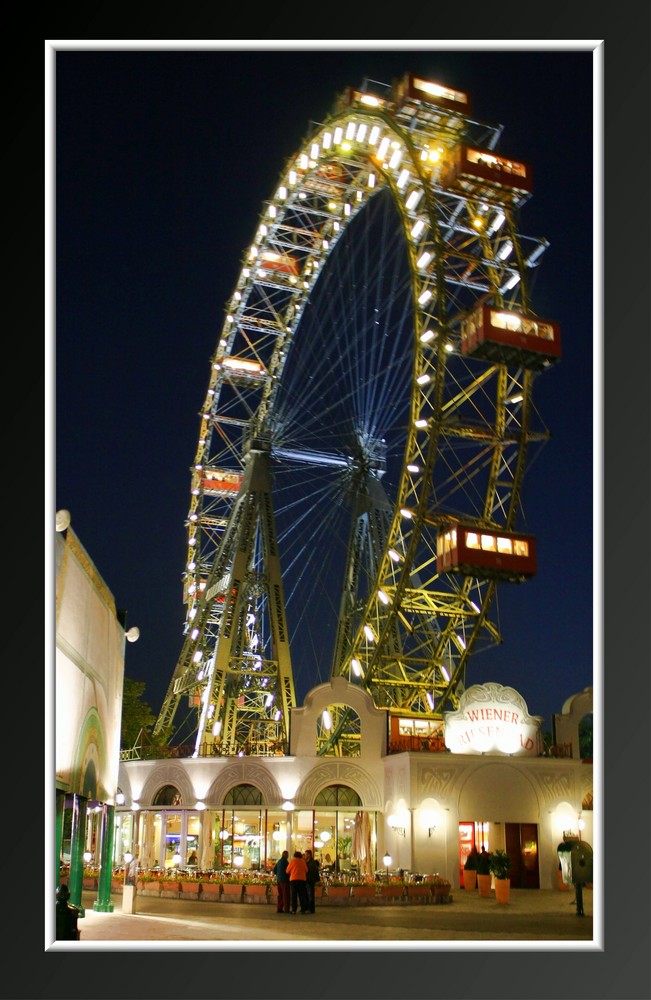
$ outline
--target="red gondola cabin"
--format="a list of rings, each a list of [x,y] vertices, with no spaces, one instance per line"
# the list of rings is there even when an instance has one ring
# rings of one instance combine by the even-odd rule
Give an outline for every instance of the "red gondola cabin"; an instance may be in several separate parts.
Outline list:
[[[554,322],[524,315],[514,311],[481,304],[474,309],[461,323],[461,350],[462,354],[500,363],[515,364],[532,369],[541,369],[559,360],[561,353],[559,324]]]
[[[437,541],[437,571],[457,573],[484,579],[498,579],[513,582],[520,582],[536,574],[536,542],[534,536],[508,532],[501,529],[485,528],[458,524],[440,531]]]
[[[476,191],[488,186],[512,190],[516,192],[531,193],[532,189],[531,165],[498,155],[489,150],[478,149],[459,144],[454,148],[452,157],[441,174],[441,184],[446,187],[459,187]]]

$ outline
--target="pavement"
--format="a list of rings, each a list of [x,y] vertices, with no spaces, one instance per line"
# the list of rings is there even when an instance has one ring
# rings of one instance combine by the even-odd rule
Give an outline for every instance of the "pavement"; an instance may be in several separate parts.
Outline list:
[[[491,942],[511,942],[514,948],[527,948],[529,942],[549,942],[550,951],[566,945],[569,950],[603,950],[601,940],[593,934],[593,890],[583,889],[583,915],[578,915],[574,891],[511,889],[509,904],[499,904],[492,893],[490,898],[480,897],[477,891],[454,890],[449,904],[340,905],[317,905],[316,914],[277,914],[274,900],[265,904],[207,902],[136,896],[136,913],[122,913],[122,897],[115,897],[113,913],[93,911],[94,892],[84,892],[82,900],[86,915],[79,917],[80,941],[46,941],[47,951],[157,949],[157,942],[165,942],[165,950],[225,950],[250,949],[252,942],[259,942],[259,948],[277,948],[279,942],[307,950],[388,948],[387,942],[396,942],[397,949],[409,941],[411,950],[430,947],[432,942],[476,942],[477,949],[489,948]]]

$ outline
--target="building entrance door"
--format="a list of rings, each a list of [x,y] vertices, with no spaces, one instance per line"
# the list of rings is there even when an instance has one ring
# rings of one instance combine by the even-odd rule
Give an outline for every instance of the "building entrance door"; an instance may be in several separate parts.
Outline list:
[[[538,842],[537,825],[530,823],[505,823],[505,838],[506,850],[510,857],[512,866],[511,873],[511,888],[540,888],[538,857]]]

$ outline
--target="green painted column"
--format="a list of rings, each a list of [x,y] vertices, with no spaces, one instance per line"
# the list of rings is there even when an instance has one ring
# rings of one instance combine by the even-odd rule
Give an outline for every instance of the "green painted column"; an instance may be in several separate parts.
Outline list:
[[[72,811],[70,873],[68,886],[70,895],[69,902],[80,909],[80,916],[83,916],[85,911],[82,904],[82,886],[84,862],[83,857],[85,842],[87,811],[87,798],[74,793],[72,800]]]
[[[100,870],[98,888],[98,897],[93,906],[93,911],[104,912],[113,912],[114,908],[111,898],[111,883],[113,848],[115,817],[115,806],[104,803],[102,807],[101,834],[100,859]]]
[[[58,888],[59,882],[59,876],[61,861],[61,855],[66,793],[61,790],[56,790],[56,848],[55,871],[55,888]]]

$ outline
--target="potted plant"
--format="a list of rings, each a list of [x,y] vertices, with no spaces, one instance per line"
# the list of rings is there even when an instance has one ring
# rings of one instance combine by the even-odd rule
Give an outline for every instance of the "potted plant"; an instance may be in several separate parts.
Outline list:
[[[491,854],[482,847],[482,851],[477,854],[477,883],[480,896],[486,897],[490,896],[491,886],[491,873],[490,864]]]
[[[463,877],[464,889],[469,890],[474,890],[477,885],[477,861],[478,853],[476,847],[473,847],[466,859],[464,866],[464,872]]]
[[[490,856],[490,871],[495,879],[495,892],[496,898],[499,903],[508,903],[510,895],[510,884],[511,862],[510,858],[507,852],[502,850],[496,850]]]

